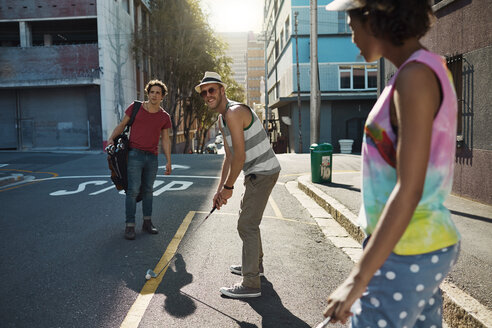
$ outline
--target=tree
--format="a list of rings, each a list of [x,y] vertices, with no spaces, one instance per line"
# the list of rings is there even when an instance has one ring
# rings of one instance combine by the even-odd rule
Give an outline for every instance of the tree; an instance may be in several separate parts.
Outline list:
[[[205,71],[222,69],[226,73],[223,78],[228,78],[231,72],[227,61],[224,57],[224,45],[214,34],[201,10],[198,0],[152,0],[151,5],[151,11],[149,31],[140,31],[135,38],[135,53],[144,52],[151,58],[152,76],[166,82],[169,92],[164,101],[164,108],[170,113],[173,132],[172,153],[176,153],[176,147],[178,132],[183,131],[186,140],[184,152],[189,152],[191,139],[190,129],[196,121],[199,126],[203,122],[209,122],[208,114],[203,109],[203,101],[199,98],[194,90],[194,86],[199,82]],[[235,89],[236,83],[232,80],[228,83]]]

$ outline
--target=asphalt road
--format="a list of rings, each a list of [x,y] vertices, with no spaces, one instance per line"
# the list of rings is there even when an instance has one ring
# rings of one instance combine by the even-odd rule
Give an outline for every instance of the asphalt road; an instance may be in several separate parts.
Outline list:
[[[154,223],[161,232],[154,236],[141,233],[141,207],[137,206],[137,237],[134,242],[123,239],[124,223],[124,197],[112,187],[104,154],[29,153],[3,152],[0,156],[0,169],[6,172],[21,172],[25,178],[23,184],[6,186],[0,189],[0,223],[3,229],[0,244],[0,320],[2,327],[215,327],[314,327],[321,319],[326,297],[346,276],[352,265],[350,259],[328,241],[303,207],[287,190],[284,184],[309,171],[309,155],[279,155],[283,169],[266,209],[261,228],[263,237],[265,276],[262,281],[262,297],[246,301],[229,299],[219,295],[219,288],[239,281],[239,277],[229,273],[229,265],[239,263],[241,256],[241,242],[236,231],[239,203],[243,189],[241,181],[237,180],[231,201],[196,230],[209,210],[220,172],[223,155],[173,155],[174,170],[172,176],[163,176],[164,168],[160,169],[154,190]],[[156,269],[170,258],[179,244],[176,259],[159,279],[153,279],[147,283],[144,276],[147,269]],[[160,166],[166,165],[164,158],[160,157]]]

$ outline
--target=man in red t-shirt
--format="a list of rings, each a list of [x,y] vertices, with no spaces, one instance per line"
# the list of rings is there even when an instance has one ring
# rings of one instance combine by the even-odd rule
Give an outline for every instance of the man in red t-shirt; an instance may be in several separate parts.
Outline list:
[[[160,135],[163,153],[164,152],[167,161],[165,174],[169,175],[172,169],[171,162],[171,147],[169,135],[169,128],[171,128],[171,120],[169,115],[160,105],[167,92],[166,84],[158,80],[152,80],[144,87],[149,100],[143,102],[131,127],[129,142],[130,148],[128,158],[128,186],[125,203],[126,221],[125,238],[129,240],[135,239],[135,223],[136,199],[140,191],[142,195],[143,225],[142,230],[152,234],[157,234],[158,230],[153,225],[151,219],[152,213],[153,185],[156,177],[158,166],[158,147]],[[115,138],[123,132],[130,119],[134,107],[132,103],[126,110],[124,117],[112,133],[108,141],[108,145],[113,144]]]

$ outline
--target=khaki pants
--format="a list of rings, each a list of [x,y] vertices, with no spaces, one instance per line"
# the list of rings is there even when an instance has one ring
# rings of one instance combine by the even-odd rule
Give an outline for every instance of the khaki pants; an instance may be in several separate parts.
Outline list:
[[[245,192],[242,198],[237,229],[238,229],[239,235],[243,242],[242,253],[242,274],[243,278],[242,285],[253,288],[260,288],[259,266],[262,261],[263,255],[260,231],[259,226],[261,222],[263,214],[265,208],[272,190],[278,178],[279,172],[271,175],[250,174],[246,176],[244,182],[245,188]]]

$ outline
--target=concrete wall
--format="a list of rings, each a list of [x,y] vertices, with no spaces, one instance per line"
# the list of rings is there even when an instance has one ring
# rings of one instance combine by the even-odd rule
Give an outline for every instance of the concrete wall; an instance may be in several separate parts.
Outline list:
[[[35,20],[57,17],[96,16],[96,0],[79,0],[71,1],[47,0],[39,1],[2,0],[1,3],[2,10],[0,10],[0,20],[24,20],[37,19]]]
[[[0,88],[5,87],[26,87],[31,86],[66,85],[99,84],[99,65],[97,44],[82,44],[80,45],[65,45],[45,47],[29,47],[25,48],[15,47],[2,47],[0,53]]]
[[[113,130],[122,118],[126,109],[136,97],[136,74],[135,61],[131,50],[134,27],[133,1],[130,1],[130,11],[127,12],[121,1],[97,1],[98,23],[98,33],[99,61],[102,68],[101,83],[101,93],[100,98],[101,105],[102,137],[105,142]]]
[[[489,106],[492,102],[492,94],[489,89],[492,84],[492,32],[492,21],[490,17],[492,10],[492,3],[488,0],[463,0],[454,2],[434,12],[438,20],[422,41],[430,50],[445,56],[452,56],[461,53],[463,57],[462,66],[462,93],[457,95],[462,105],[462,130],[464,141],[457,151],[453,190],[455,194],[492,205],[492,130],[489,125],[492,121],[492,110]]]
[[[492,99],[490,88],[492,84],[492,46],[487,47],[463,54],[463,73],[462,112],[462,120],[463,144],[457,149],[453,189],[453,193],[465,197],[471,198],[492,205],[492,129],[490,128],[492,120],[492,110],[490,106]]]
[[[333,146],[334,152],[340,152],[340,146],[338,140],[343,139],[350,139],[354,140],[352,148],[352,152],[356,153],[360,153],[361,149],[363,134],[363,130],[366,119],[371,109],[374,104],[374,100],[345,100],[343,101],[334,101],[332,107],[333,107],[332,140],[331,142]]]
[[[435,13],[437,20],[425,37],[420,41],[430,50],[443,56],[450,57],[457,55],[463,55],[461,76],[462,92],[457,95],[462,108],[462,124],[461,129],[464,143],[457,145],[454,178],[452,192],[457,195],[488,204],[492,204],[492,141],[492,131],[489,126],[492,121],[492,111],[490,107],[492,100],[490,89],[492,82],[492,23],[490,16],[492,8],[492,3],[487,0],[464,0],[451,2],[448,6],[440,8],[434,5],[434,9],[439,8]],[[384,71],[386,83],[395,71],[394,65],[385,60]]]

